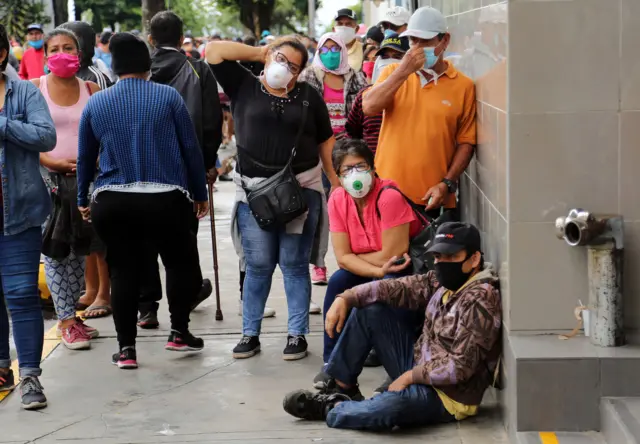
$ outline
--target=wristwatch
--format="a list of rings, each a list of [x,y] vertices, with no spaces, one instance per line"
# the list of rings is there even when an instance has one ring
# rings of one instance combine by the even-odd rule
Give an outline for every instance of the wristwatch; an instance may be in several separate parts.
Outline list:
[[[448,179],[444,178],[442,181],[447,187],[449,193],[454,194],[455,194],[458,188],[457,183]]]

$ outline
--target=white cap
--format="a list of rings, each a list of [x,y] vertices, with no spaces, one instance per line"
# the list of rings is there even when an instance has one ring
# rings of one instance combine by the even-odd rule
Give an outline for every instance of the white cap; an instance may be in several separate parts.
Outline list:
[[[401,34],[401,37],[414,37],[427,40],[434,38],[439,34],[446,33],[448,32],[445,19],[441,12],[434,8],[430,7],[421,7],[415,11],[409,20],[407,30]]]
[[[388,22],[395,26],[402,26],[408,23],[411,16],[411,13],[405,8],[400,6],[396,6],[387,10],[384,16],[380,23]]]
[[[187,37],[188,38],[184,38],[183,43],[184,44],[194,43],[193,42],[193,40],[191,38]]]

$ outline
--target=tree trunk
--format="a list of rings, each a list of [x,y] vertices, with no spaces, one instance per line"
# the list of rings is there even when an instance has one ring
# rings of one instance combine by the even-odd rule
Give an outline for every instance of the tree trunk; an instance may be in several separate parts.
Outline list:
[[[76,21],[80,21],[82,20],[82,16],[83,10],[77,5],[75,5],[74,12],[74,20]]]
[[[54,24],[56,27],[68,21],[68,7],[67,0],[53,0]]]
[[[260,38],[261,32],[269,28],[271,24],[271,20],[275,6],[275,0],[239,0],[238,4],[240,8],[240,22],[253,33],[256,38]]]
[[[145,35],[148,33],[148,29],[149,23],[152,17],[157,13],[166,9],[164,0],[142,0],[142,28]]]

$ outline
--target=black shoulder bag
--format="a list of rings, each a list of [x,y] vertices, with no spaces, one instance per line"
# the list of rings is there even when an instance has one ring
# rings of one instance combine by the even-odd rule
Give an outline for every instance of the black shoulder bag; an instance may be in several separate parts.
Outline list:
[[[304,90],[302,97],[302,116],[299,129],[288,162],[284,168],[271,177],[250,188],[243,186],[250,209],[259,226],[264,230],[276,229],[285,225],[305,213],[308,207],[303,194],[303,190],[296,178],[293,170],[292,163],[296,153],[296,149],[304,130],[307,118],[309,105],[308,98],[308,87],[301,86]]]
[[[433,239],[439,226],[446,222],[453,221],[452,212],[444,212],[435,220],[428,216],[425,212],[424,207],[416,204],[402,193],[398,188],[392,185],[385,185],[380,191],[376,199],[376,211],[379,218],[381,217],[378,206],[378,202],[383,191],[387,189],[393,189],[400,193],[413,210],[416,216],[423,224],[423,229],[410,240],[409,249],[409,255],[411,259],[414,274],[422,274],[426,273],[433,268],[433,257],[427,251]]]

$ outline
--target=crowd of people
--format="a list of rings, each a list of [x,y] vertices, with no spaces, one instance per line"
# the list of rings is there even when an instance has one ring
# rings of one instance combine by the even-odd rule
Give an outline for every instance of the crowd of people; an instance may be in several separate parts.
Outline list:
[[[163,295],[157,256],[164,264],[171,329],[165,348],[172,351],[202,351],[205,343],[189,331],[189,313],[211,294],[211,283],[202,277],[196,236],[200,219],[209,213],[208,190],[216,180],[233,180],[236,189],[230,234],[239,257],[242,335],[231,355],[243,360],[259,353],[262,318],[276,314],[266,306],[276,265],[282,270],[288,311],[288,332],[282,356],[287,362],[307,357],[310,313],[324,314],[323,366],[311,383],[319,392],[300,390],[285,395],[284,410],[297,418],[326,421],[330,427],[375,430],[456,421],[476,414],[483,394],[499,370],[501,313],[498,278],[483,256],[481,236],[476,227],[459,221],[457,183],[473,157],[476,143],[475,83],[444,58],[451,39],[443,14],[430,6],[411,12],[396,6],[361,38],[355,11],[338,9],[332,31],[315,40],[301,35],[277,37],[264,30],[258,43],[252,36],[238,41],[213,36],[207,43],[184,33],[182,20],[172,11],[159,12],[150,22],[147,42],[137,32],[96,34],[87,23],[69,22],[44,35],[41,25],[29,25],[26,50],[15,73],[8,68],[17,51],[0,24],[0,133],[1,140],[0,284],[0,392],[17,385],[9,360],[9,310],[18,356],[22,405],[26,409],[45,408],[47,401],[40,381],[43,322],[37,289],[40,254],[44,255],[47,285],[52,294],[62,344],[73,350],[86,350],[100,333],[84,321],[113,314],[118,346],[110,361],[121,369],[137,369],[136,328],[158,328],[158,303]],[[383,365],[389,377],[367,401],[358,389],[358,377],[366,365]],[[311,300],[311,284],[327,286],[323,309]],[[237,151],[231,162],[219,163],[218,150],[232,143]],[[325,259],[331,242],[339,269],[328,271]],[[416,266],[426,253],[432,258],[427,269]],[[431,242],[414,242],[426,233]]]

